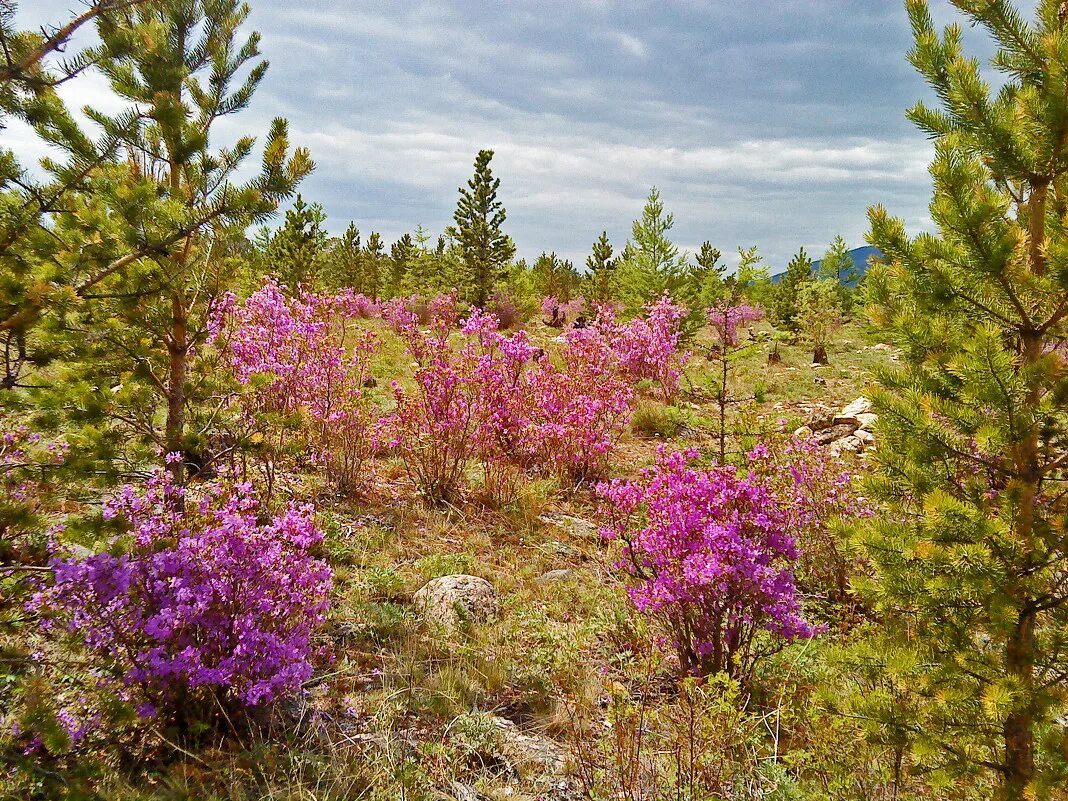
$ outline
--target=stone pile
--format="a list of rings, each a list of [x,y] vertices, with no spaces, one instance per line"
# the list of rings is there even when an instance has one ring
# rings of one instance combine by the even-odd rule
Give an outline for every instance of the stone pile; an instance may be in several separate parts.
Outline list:
[[[829,411],[824,407],[815,411],[806,424],[795,431],[795,436],[814,439],[819,445],[828,447],[833,453],[849,452],[861,453],[873,446],[875,441],[873,430],[879,416],[871,412],[872,404],[866,397],[860,397],[836,412]]]

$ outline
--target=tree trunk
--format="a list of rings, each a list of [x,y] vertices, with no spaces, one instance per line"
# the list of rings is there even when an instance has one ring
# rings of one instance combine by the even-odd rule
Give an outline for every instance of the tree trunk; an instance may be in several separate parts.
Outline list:
[[[187,312],[184,295],[181,291],[173,291],[172,299],[171,329],[168,344],[168,377],[166,390],[167,410],[165,433],[165,448],[168,454],[177,453],[183,456],[182,460],[167,465],[176,486],[184,482],[184,466],[185,390],[188,366],[188,327]]]
[[[1013,709],[1006,717],[1003,729],[1005,745],[1005,780],[1003,788],[1003,798],[1007,801],[1024,801],[1033,797],[1028,790],[1034,777],[1035,765],[1034,717],[1029,701],[1026,707]],[[1035,612],[1026,610],[1020,614],[1015,629],[1006,645],[1006,672],[1019,682],[1028,697],[1033,692],[1034,678],[1034,656]]]
[[[820,343],[815,346],[813,358],[813,363],[824,365],[829,364],[825,343]]]

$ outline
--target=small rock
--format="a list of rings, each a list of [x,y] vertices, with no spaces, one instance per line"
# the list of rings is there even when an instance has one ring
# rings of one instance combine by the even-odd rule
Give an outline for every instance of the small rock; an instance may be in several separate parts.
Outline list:
[[[869,430],[863,429],[859,429],[854,433],[854,437],[858,439],[862,444],[867,445],[875,444],[875,437]]]
[[[586,538],[596,538],[598,534],[598,527],[591,522],[566,514],[551,512],[546,512],[539,516],[540,521],[557,527],[575,536]]]
[[[798,438],[805,439],[812,437],[814,433],[812,428],[806,425],[804,425],[793,431],[793,436]]]
[[[836,441],[832,444],[830,449],[832,453],[837,454],[843,451],[853,452],[854,453],[863,449],[863,443],[855,436],[848,436],[840,440]]]
[[[838,416],[845,418],[857,418],[858,415],[871,412],[872,405],[870,400],[863,396],[857,398],[841,410]]]
[[[566,581],[572,579],[574,575],[572,570],[568,569],[555,569],[544,573],[537,577],[536,582],[539,584],[546,585]]]
[[[859,428],[868,431],[874,430],[874,427],[878,420],[878,415],[873,413],[864,413],[856,415],[856,419],[859,421]]]
[[[870,350],[877,351],[892,351],[894,346],[884,343],[878,343],[870,347]]]
[[[827,386],[827,380],[821,376],[816,376],[814,379],[814,383],[819,386]]]
[[[455,628],[465,620],[473,622],[484,622],[496,614],[498,606],[496,591],[487,580],[476,576],[457,574],[432,579],[417,592],[412,600],[428,621],[435,622],[448,628]]]
[[[836,442],[852,435],[856,429],[854,425],[847,423],[838,424],[817,433],[816,438],[817,445],[827,445]]]
[[[533,773],[563,773],[566,766],[566,752],[560,745],[546,738],[523,733],[513,721],[497,716],[491,716],[491,720],[497,730],[500,755],[521,775],[529,775]]]
[[[482,801],[485,797],[474,788],[459,782],[453,782],[452,788],[455,801]]]

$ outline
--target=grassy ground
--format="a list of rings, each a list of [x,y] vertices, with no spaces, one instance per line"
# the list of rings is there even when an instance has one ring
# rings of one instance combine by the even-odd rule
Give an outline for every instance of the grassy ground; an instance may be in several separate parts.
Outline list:
[[[580,734],[576,710],[606,708],[616,685],[664,680],[652,660],[656,635],[634,616],[612,563],[614,556],[595,533],[595,502],[589,487],[565,490],[548,481],[529,482],[509,509],[487,510],[474,503],[429,510],[419,503],[398,464],[387,459],[378,465],[379,480],[372,494],[361,500],[325,496],[313,486],[328,535],[325,550],[336,572],[334,607],[325,640],[334,659],[310,685],[308,698],[286,705],[244,738],[155,753],[156,765],[146,776],[116,762],[107,764],[90,782],[112,799],[239,799],[462,798],[466,787],[486,798],[556,797],[558,776],[516,769],[500,756],[499,736],[487,714],[507,718],[528,733],[565,745]],[[847,326],[830,345],[830,366],[813,368],[807,345],[780,343],[781,364],[768,365],[773,342],[764,331],[734,369],[731,429],[752,431],[799,423],[814,403],[838,408],[868,390],[871,368],[890,359],[858,326]],[[628,475],[652,460],[658,444],[714,450],[716,414],[708,363],[697,355],[686,370],[683,395],[674,407],[643,399],[634,429],[624,437],[612,466],[615,474]],[[431,578],[458,573],[479,575],[492,582],[501,600],[500,613],[490,623],[448,631],[422,623],[412,607],[412,594]],[[780,742],[750,720],[744,725],[717,706],[715,725],[731,733],[717,747],[741,748],[754,765],[774,764]],[[373,369],[382,392],[408,362],[399,344],[389,337]],[[787,651],[781,663],[796,672],[806,653]],[[534,337],[546,340],[558,332],[535,329]],[[548,571],[569,571],[546,580]]]

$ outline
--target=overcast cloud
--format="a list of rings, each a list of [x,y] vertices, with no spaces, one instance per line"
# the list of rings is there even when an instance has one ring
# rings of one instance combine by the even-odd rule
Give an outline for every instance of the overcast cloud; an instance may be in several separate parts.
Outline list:
[[[882,202],[917,231],[927,226],[929,142],[904,119],[905,109],[927,92],[904,58],[911,41],[903,4],[895,0],[712,0],[645,2],[623,0],[391,2],[253,0],[249,26],[263,33],[262,51],[272,65],[250,110],[233,119],[243,130],[264,130],[273,115],[289,118],[293,142],[309,146],[319,167],[300,189],[305,198],[323,203],[334,233],[354,220],[363,231],[378,230],[390,241],[420,224],[437,233],[450,221],[458,186],[468,178],[477,149],[492,147],[510,232],[524,257],[550,249],[581,262],[602,228],[621,247],[651,185],[657,185],[676,220],[674,239],[691,252],[707,239],[726,252],[755,243],[777,269],[802,245],[818,256],[838,232],[854,247],[863,244],[867,206]],[[58,20],[78,5],[72,0],[23,0],[19,21],[28,26]],[[67,94],[74,103],[107,104],[104,82],[88,76]],[[39,154],[23,131],[13,128],[3,135],[26,160]],[[968,32],[978,54],[990,50],[979,32]],[[933,4],[941,22],[953,18],[943,0]]]

